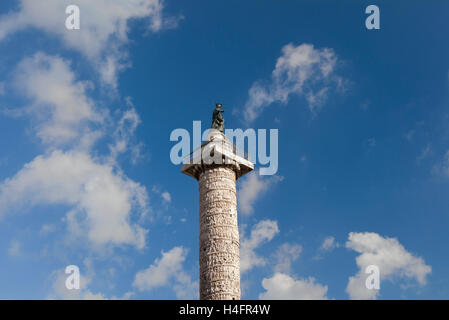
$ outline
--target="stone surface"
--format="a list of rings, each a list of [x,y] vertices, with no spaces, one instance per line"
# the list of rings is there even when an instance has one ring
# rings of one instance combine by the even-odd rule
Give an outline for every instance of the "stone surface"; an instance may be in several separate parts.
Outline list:
[[[199,175],[200,213],[200,300],[215,300],[219,299],[232,300],[240,299],[239,239],[237,219],[236,186],[236,174],[232,166],[209,166]]]
[[[208,141],[202,144],[202,146],[190,154],[183,165],[181,169],[182,172],[198,180],[199,179],[199,175],[203,170],[203,165],[212,163],[226,165],[233,165],[238,178],[246,174],[254,169],[254,164],[244,157],[242,157],[233,145],[226,139],[225,135],[217,130],[211,129],[209,134]]]

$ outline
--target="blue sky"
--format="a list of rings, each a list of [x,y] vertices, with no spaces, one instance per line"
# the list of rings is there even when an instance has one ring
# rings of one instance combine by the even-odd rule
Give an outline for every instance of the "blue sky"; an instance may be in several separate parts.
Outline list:
[[[442,1],[219,1],[160,2],[156,0],[134,1],[112,1],[4,0],[0,5],[0,125],[2,129],[0,161],[0,298],[109,298],[154,299],[197,298],[198,274],[198,184],[170,162],[170,132],[179,127],[192,131],[192,121],[200,120],[206,130],[215,102],[223,103],[227,128],[279,129],[279,169],[275,176],[258,176],[257,171],[238,181],[242,265],[242,297],[246,299],[294,297],[298,299],[313,298],[444,299],[449,297],[448,251],[449,201],[449,109],[449,44],[446,40],[449,3]],[[381,290],[368,292],[363,286],[366,265],[379,265],[381,276]],[[80,266],[82,289],[75,292],[64,290],[66,265]],[[65,29],[65,7],[71,3],[80,7],[81,30]],[[365,8],[372,3],[380,7],[380,30],[365,29]]]

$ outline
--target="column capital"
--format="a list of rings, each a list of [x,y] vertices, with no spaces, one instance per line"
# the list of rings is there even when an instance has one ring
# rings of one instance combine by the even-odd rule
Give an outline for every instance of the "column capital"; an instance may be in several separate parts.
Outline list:
[[[201,173],[208,168],[220,166],[230,166],[236,172],[236,179],[248,173],[254,169],[254,164],[248,160],[244,152],[237,149],[226,137],[223,133],[215,129],[210,129],[208,140],[190,154],[181,168],[181,172],[190,176],[198,180]]]

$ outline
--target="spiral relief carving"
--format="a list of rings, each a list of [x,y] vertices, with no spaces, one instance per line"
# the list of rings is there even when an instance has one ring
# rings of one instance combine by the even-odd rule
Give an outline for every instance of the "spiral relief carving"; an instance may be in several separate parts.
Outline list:
[[[240,277],[239,254],[239,236],[237,218],[236,185],[236,174],[232,166],[212,166],[204,168],[199,177],[200,205],[200,300],[235,300],[240,299]]]

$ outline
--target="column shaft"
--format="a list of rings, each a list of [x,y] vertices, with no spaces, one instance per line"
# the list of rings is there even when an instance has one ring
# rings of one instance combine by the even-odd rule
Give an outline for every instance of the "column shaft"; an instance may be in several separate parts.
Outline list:
[[[200,211],[200,250],[199,254],[200,262],[200,300],[240,300],[240,292],[239,237],[237,218],[236,183],[236,174],[232,166],[222,165],[218,166],[206,166],[199,177]]]

